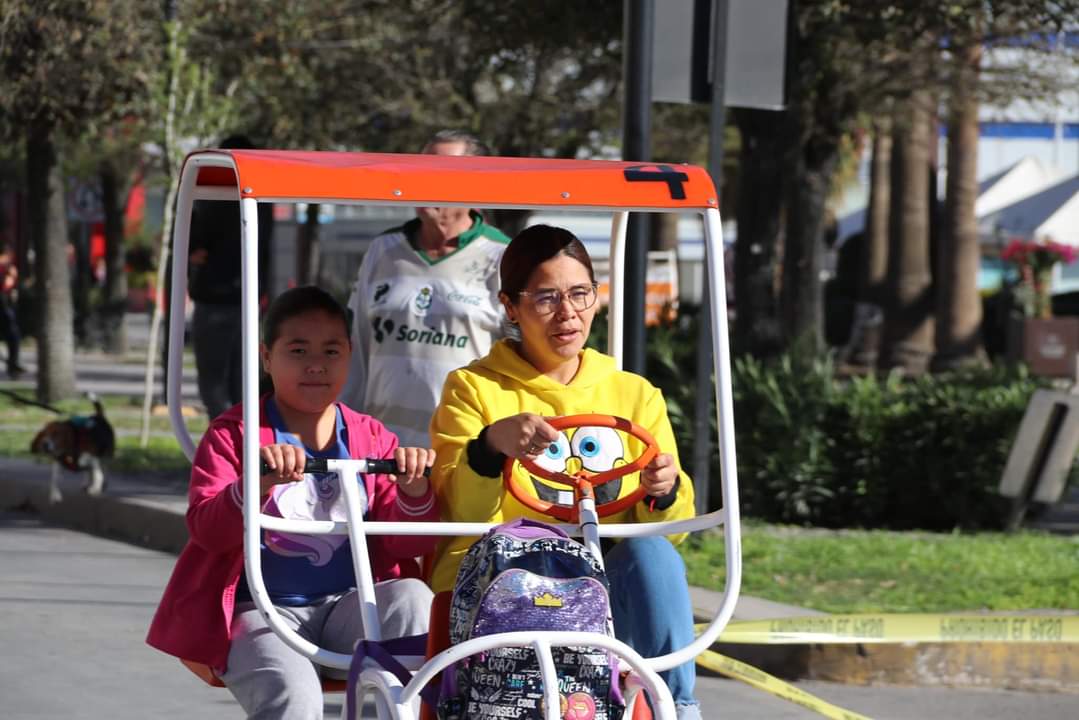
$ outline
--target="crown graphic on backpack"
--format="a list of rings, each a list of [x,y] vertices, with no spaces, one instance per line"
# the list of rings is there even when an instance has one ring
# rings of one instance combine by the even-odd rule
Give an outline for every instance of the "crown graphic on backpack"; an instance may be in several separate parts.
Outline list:
[[[552,630],[590,632],[613,635],[607,580],[602,565],[586,547],[551,525],[523,518],[493,528],[469,549],[458,572],[452,596],[449,625],[451,644],[503,632]],[[543,720],[543,683],[535,652],[530,648],[510,647],[493,649],[466,659],[444,671],[438,711],[440,720],[486,720],[496,718]],[[559,681],[560,715],[568,720],[621,720],[625,705],[618,686],[617,662],[605,649],[582,647],[552,647],[552,654]]]

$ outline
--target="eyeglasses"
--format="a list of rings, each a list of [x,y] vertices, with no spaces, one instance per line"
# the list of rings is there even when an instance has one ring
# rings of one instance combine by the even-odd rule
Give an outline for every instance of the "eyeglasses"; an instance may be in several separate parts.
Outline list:
[[[574,286],[564,291],[545,289],[533,293],[526,291],[520,291],[518,295],[530,297],[533,307],[537,314],[544,315],[554,313],[561,305],[565,298],[576,311],[583,311],[593,306],[597,299],[596,284]]]

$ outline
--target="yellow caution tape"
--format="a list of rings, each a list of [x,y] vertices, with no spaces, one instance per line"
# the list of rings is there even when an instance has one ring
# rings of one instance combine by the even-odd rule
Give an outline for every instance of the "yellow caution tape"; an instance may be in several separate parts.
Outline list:
[[[730,622],[717,642],[747,644],[835,644],[1000,642],[1011,643],[1079,643],[1079,615],[896,614],[848,614],[791,617],[756,621]],[[712,671],[743,682],[835,720],[869,720],[864,716],[838,707],[747,664],[712,651],[705,651],[695,659],[698,664]],[[699,623],[698,630],[707,626]]]
[[[705,651],[695,659],[698,664],[712,671],[743,682],[776,696],[804,707],[832,720],[870,720],[865,716],[838,707],[816,697],[771,675],[739,661],[712,651]]]
[[[1079,643],[1079,616],[1071,615],[903,614],[851,614],[792,617],[766,620],[731,622],[719,637],[719,642],[751,644],[820,644],[1001,642],[1012,643]]]

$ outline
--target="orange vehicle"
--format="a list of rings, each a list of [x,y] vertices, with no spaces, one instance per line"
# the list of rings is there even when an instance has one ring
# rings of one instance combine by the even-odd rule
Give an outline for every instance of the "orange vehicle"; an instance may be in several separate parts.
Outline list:
[[[688,520],[640,524],[609,524],[586,493],[577,492],[577,509],[560,528],[598,546],[599,537],[671,534],[722,526],[726,537],[726,584],[718,613],[692,644],[660,657],[642,658],[621,642],[600,634],[558,632],[502,633],[469,641],[430,657],[399,657],[416,674],[406,683],[379,667],[364,666],[359,674],[359,698],[347,697],[349,703],[361,701],[364,691],[373,692],[380,720],[414,718],[410,703],[438,673],[464,657],[496,647],[519,645],[535,649],[542,668],[550,668],[550,646],[585,645],[607,649],[620,659],[626,681],[627,718],[646,707],[637,691],[647,689],[658,718],[674,720],[674,703],[657,673],[691,660],[715,641],[733,614],[741,582],[740,518],[739,514],[723,254],[718,198],[709,174],[700,167],[611,161],[258,150],[201,150],[188,155],[181,175],[174,234],[172,302],[181,307],[187,283],[187,254],[192,206],[196,200],[239,200],[242,218],[244,422],[248,428],[258,426],[258,226],[257,203],[301,202],[410,206],[461,206],[484,209],[569,210],[605,213],[611,221],[609,353],[622,363],[626,227],[629,212],[699,214],[705,229],[705,263],[713,310],[712,333],[723,509]],[[263,514],[259,505],[259,450],[257,433],[244,436],[243,456],[245,568],[252,595],[273,630],[292,648],[324,666],[347,669],[351,658],[314,645],[283,625],[265,590],[259,560],[261,530],[348,534],[352,544],[366,637],[380,639],[365,534],[405,533],[451,536],[478,536],[492,527],[485,523],[401,523],[367,522],[353,512],[349,522],[285,520]],[[179,390],[183,333],[182,316],[174,313],[170,330],[167,395],[174,432],[190,458],[195,448],[182,416]],[[347,481],[366,469],[365,460],[330,460],[327,465]],[[545,683],[545,720],[560,719],[557,683]]]

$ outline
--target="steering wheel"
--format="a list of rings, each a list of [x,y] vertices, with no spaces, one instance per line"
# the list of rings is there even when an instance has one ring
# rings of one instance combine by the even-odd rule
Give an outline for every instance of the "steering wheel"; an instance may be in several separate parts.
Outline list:
[[[594,498],[593,488],[645,468],[659,452],[658,444],[647,430],[627,419],[611,415],[595,414],[582,414],[549,419],[548,423],[557,430],[586,426],[614,428],[634,437],[645,444],[646,448],[642,454],[627,464],[594,474],[584,470],[572,475],[547,470],[529,459],[507,458],[503,468],[503,481],[510,493],[522,504],[535,511],[563,521],[576,521],[579,500],[583,497]],[[575,501],[572,506],[564,506],[540,499],[527,491],[513,473],[514,462],[518,462],[532,474],[543,479],[573,488]],[[642,484],[630,494],[606,503],[596,505],[597,516],[604,517],[620,512],[641,500],[647,493]]]

